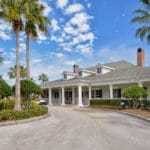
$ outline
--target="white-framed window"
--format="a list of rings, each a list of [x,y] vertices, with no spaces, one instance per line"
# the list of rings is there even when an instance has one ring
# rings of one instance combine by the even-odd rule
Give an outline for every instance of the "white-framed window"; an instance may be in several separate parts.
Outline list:
[[[113,89],[113,98],[121,98],[121,89]]]
[[[64,74],[64,79],[67,79],[67,74]]]
[[[102,98],[102,90],[100,89],[96,90],[92,90],[92,95],[91,93],[92,98]]]
[[[57,91],[54,92],[54,97],[55,99],[59,98],[59,92]]]
[[[79,76],[82,77],[82,71],[79,71]]]
[[[102,70],[101,68],[97,68],[97,74],[100,74]]]

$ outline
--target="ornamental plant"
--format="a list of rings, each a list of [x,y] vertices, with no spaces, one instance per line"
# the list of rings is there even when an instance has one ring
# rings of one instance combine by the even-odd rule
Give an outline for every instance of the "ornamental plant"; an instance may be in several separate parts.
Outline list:
[[[43,93],[42,89],[37,84],[30,80],[21,80],[21,93],[26,103],[26,108],[28,109],[30,105],[31,99],[31,95],[33,94],[42,95]]]
[[[144,88],[137,86],[131,86],[127,88],[123,91],[122,96],[129,99],[129,101],[130,99],[133,106],[133,108],[138,108],[140,104],[140,98],[143,98],[147,96],[148,95],[146,90]]]
[[[1,79],[0,80],[0,98],[4,99],[2,98],[11,96],[12,92],[12,91],[11,87],[7,84],[5,80]]]

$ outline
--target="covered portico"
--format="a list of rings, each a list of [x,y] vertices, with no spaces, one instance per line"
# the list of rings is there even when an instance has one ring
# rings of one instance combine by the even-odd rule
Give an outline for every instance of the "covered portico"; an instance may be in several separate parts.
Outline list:
[[[149,81],[135,80],[137,81],[129,80],[130,79],[118,82],[116,81],[111,81],[103,83],[97,82],[94,83],[87,81],[80,80],[80,82],[73,82],[70,84],[66,84],[60,85],[59,83],[59,87],[57,84],[50,86],[46,86],[48,85],[43,86],[43,89],[46,88],[48,89],[48,99],[49,105],[63,105],[61,106],[68,105],[76,105],[82,107],[86,105],[86,106],[90,104],[90,100],[93,98],[94,99],[119,99],[124,98],[120,95],[122,95],[122,91],[126,88],[133,85],[137,85],[145,88],[148,92],[149,94],[150,88],[150,81],[148,82]],[[150,95],[147,97],[150,98]]]

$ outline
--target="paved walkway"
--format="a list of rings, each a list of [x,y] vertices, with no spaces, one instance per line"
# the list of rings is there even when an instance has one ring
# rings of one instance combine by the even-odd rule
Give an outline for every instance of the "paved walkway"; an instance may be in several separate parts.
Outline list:
[[[115,112],[111,112],[99,110],[87,109],[89,108],[78,109],[70,107],[49,107],[49,110],[52,115],[51,117],[41,120],[33,122],[17,125],[8,126],[4,127],[0,127],[0,150],[150,150],[150,123],[142,120],[121,114]]]

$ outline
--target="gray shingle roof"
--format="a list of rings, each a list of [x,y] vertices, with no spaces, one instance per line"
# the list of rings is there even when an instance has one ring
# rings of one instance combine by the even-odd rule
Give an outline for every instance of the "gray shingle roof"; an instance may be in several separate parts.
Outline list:
[[[111,71],[105,74],[93,75],[87,77],[79,78],[77,77],[73,79],[65,80],[62,79],[50,82],[49,81],[50,85],[52,82],[53,84],[56,83],[61,83],[63,82],[64,84],[69,82],[73,82],[74,81],[79,82],[80,79],[81,81],[81,79],[93,82],[102,81],[115,80],[119,79],[134,78],[146,76],[150,76],[150,67],[140,67],[132,64],[126,61],[117,61],[115,62],[104,64],[103,65],[116,69],[113,71]],[[96,65],[92,67],[84,68],[85,69],[91,71],[96,71]]]
[[[150,76],[150,68],[146,67],[145,67],[131,66],[133,67],[123,68],[117,69],[108,73],[104,74],[96,75],[84,78],[87,80],[94,81],[92,82],[100,81],[115,80],[120,79],[135,78],[147,76]]]

